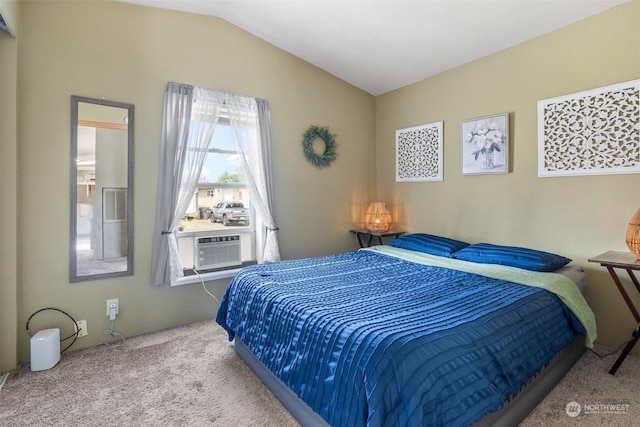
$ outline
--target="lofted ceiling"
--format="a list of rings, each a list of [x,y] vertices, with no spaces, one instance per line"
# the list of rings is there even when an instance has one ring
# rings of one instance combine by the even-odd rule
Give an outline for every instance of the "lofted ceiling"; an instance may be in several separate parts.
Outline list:
[[[507,48],[627,2],[636,0],[349,0],[288,0],[119,0],[124,2],[215,16],[223,19],[296,56],[374,95],[379,95],[415,82]]]

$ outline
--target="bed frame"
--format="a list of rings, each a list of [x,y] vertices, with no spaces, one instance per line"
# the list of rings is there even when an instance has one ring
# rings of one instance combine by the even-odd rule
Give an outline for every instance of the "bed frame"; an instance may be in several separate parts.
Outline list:
[[[475,427],[486,427],[490,426],[509,427],[520,424],[528,415],[562,379],[571,368],[580,358],[586,350],[584,336],[578,335],[569,345],[555,355],[553,359],[516,394],[506,401],[498,411],[486,415],[482,420],[475,424]],[[319,415],[315,412],[260,361],[240,339],[236,336],[233,346],[236,352],[299,423],[304,427],[329,427],[328,423]],[[558,272],[571,278],[583,294],[586,287],[586,279],[582,267],[566,266]]]
[[[510,427],[521,423],[527,416],[546,396],[560,381],[586,350],[583,336],[577,336],[569,345],[555,356],[553,360],[516,395],[504,404],[500,410],[487,415],[476,425],[477,427],[494,426]],[[243,342],[236,337],[233,346],[237,353],[299,423],[305,427],[328,427],[327,422],[316,413],[264,365],[246,346]]]

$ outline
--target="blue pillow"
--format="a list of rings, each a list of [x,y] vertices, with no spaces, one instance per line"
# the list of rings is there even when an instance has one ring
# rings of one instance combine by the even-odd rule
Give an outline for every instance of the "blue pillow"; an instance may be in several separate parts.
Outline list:
[[[452,257],[452,254],[469,245],[468,243],[448,238],[422,233],[417,233],[399,237],[391,242],[391,246],[404,249],[416,251],[439,256]]]
[[[515,267],[528,270],[546,272],[554,271],[571,262],[571,259],[555,254],[526,248],[507,246],[503,246],[484,243],[478,243],[466,247],[454,253],[452,258],[479,263],[492,264],[496,264]]]

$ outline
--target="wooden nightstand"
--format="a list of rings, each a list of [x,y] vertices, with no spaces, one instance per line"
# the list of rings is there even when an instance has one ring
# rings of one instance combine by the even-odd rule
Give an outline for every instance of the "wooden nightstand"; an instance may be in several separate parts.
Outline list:
[[[640,284],[632,271],[640,271],[640,260],[636,259],[634,255],[629,252],[610,251],[592,258],[587,261],[592,262],[596,262],[607,268],[609,273],[635,319],[638,325],[640,325],[640,314],[634,305],[616,273],[615,269],[626,270],[637,291],[640,293]],[[632,333],[632,337],[608,373],[614,375],[624,360],[633,348],[640,338],[640,332],[637,326]]]
[[[404,231],[398,231],[390,230],[386,232],[373,232],[366,229],[351,229],[350,232],[355,234],[359,244],[361,248],[365,247],[365,246],[362,240],[362,236],[368,236],[367,244],[366,247],[370,247],[372,243],[374,237],[377,237],[380,245],[384,244],[382,237],[394,237],[394,239],[405,233]]]

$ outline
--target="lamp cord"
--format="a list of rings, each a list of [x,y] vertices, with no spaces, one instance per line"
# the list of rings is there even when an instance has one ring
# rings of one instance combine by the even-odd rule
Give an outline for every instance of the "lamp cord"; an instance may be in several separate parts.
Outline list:
[[[640,335],[640,321],[632,333],[632,338],[624,342],[620,345],[614,350],[608,353],[601,355],[594,351],[593,349],[589,348],[588,350],[592,352],[594,354],[601,359],[617,353],[623,346],[627,345],[630,341],[634,339],[639,335]]]

